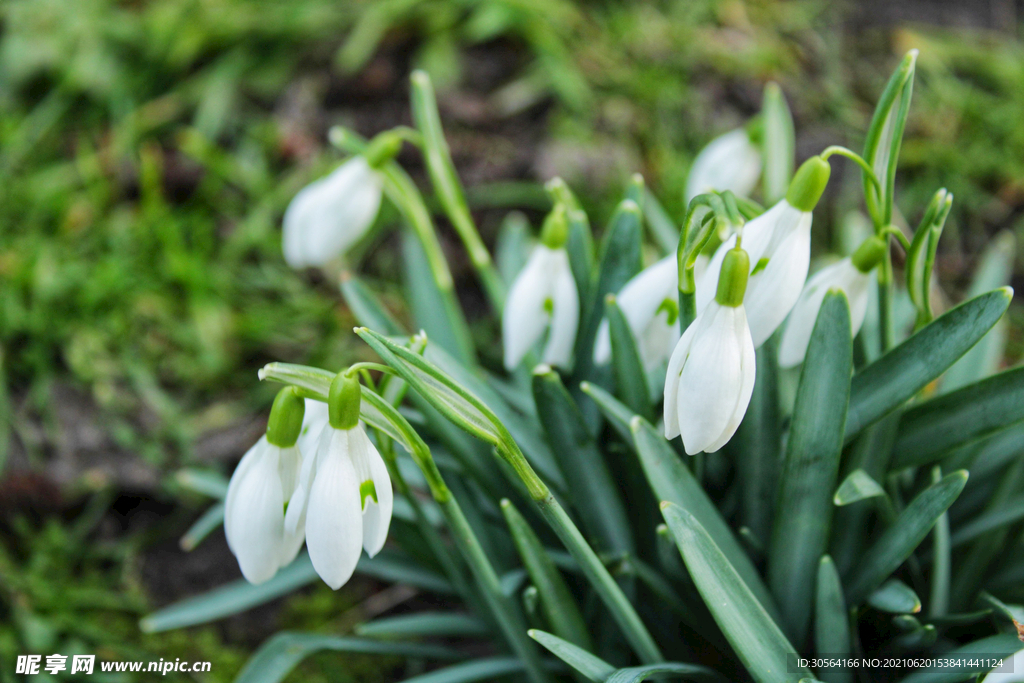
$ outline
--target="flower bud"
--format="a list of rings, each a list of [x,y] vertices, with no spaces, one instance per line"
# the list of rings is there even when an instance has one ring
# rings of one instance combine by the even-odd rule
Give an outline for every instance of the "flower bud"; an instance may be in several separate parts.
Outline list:
[[[566,209],[564,204],[558,203],[545,219],[541,232],[541,242],[550,249],[559,249],[563,247],[567,241],[569,228],[566,213]]]
[[[329,423],[331,427],[341,430],[349,430],[354,428],[359,421],[361,398],[361,389],[359,381],[354,375],[349,375],[344,371],[338,374],[332,382],[330,386],[328,399]]]
[[[299,397],[294,387],[286,387],[278,392],[273,404],[268,422],[266,433],[267,441],[272,445],[284,448],[289,448],[295,445],[301,431],[305,410],[305,404],[303,399]]]
[[[803,212],[809,212],[814,209],[821,197],[830,177],[830,167],[827,161],[819,156],[814,156],[803,163],[797,171],[787,191],[786,200],[792,206]]]
[[[880,263],[888,250],[888,246],[884,240],[877,236],[872,236],[863,242],[851,256],[851,262],[861,273],[869,273]]]
[[[721,305],[735,308],[743,303],[749,276],[750,267],[748,253],[738,246],[726,252],[722,265],[717,287],[716,300]]]

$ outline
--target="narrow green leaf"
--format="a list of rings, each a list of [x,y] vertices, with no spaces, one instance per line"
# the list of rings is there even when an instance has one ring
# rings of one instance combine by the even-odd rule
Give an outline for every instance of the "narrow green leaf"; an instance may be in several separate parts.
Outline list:
[[[887,495],[882,487],[862,469],[856,469],[847,476],[836,491],[833,500],[834,505],[842,507],[863,500],[874,497]]]
[[[618,396],[633,412],[650,420],[653,414],[645,368],[641,359],[638,347],[627,320],[617,303],[615,295],[609,293],[605,300],[605,312],[609,325],[612,354],[612,363],[616,380],[616,389]]]
[[[1024,607],[1017,605],[1012,605],[1005,603],[989,593],[982,591],[978,597],[981,601],[990,605],[995,609],[996,613],[1004,617],[1009,623],[1016,622],[1024,623]]]
[[[819,657],[841,658],[850,654],[852,645],[850,635],[849,619],[840,579],[834,563],[828,555],[824,555],[819,562],[816,585],[814,632],[815,650]],[[853,679],[851,672],[845,666],[818,670],[819,675],[824,683],[850,683]]]
[[[344,271],[340,278],[340,288],[346,302],[359,324],[368,327],[386,335],[399,335],[405,333],[402,326],[378,299],[375,293],[357,276],[349,271]]]
[[[791,644],[705,529],[693,515],[674,503],[662,502],[662,513],[675,539],[691,577],[716,621],[751,676],[759,683],[797,682],[811,673],[805,669],[792,666],[796,650]],[[797,671],[789,673],[791,667]]]
[[[921,602],[916,593],[908,586],[897,579],[890,579],[868,596],[867,603],[875,609],[895,614],[915,614],[921,611]]]
[[[569,231],[566,248],[580,303],[580,320],[584,319],[590,314],[593,303],[592,291],[595,286],[594,243],[589,220],[585,212],[580,209],[570,209],[567,213]]]
[[[934,666],[918,670],[903,679],[901,683],[957,683],[972,679],[976,676],[989,670],[991,666],[977,666],[977,660],[990,660],[994,658],[1006,659],[1021,648],[1021,641],[1013,634],[998,634],[963,645],[943,654],[942,659],[961,658],[961,665],[947,666]],[[970,660],[975,660],[974,666]]]
[[[181,548],[187,552],[191,551],[215,529],[223,523],[224,519],[224,507],[223,503],[217,503],[206,510],[202,516],[198,519],[193,524],[180,539],[179,544]]]
[[[225,498],[228,486],[228,479],[221,473],[209,470],[194,468],[184,468],[175,472],[175,481],[183,487],[195,492],[201,493],[212,498],[219,499]]]
[[[481,659],[454,665],[404,680],[403,683],[471,683],[477,681],[496,680],[509,675],[524,672],[525,668],[522,662],[518,659],[505,657],[494,657]]]
[[[780,609],[785,630],[796,643],[803,644],[808,637],[814,596],[814,585],[820,559],[827,549],[833,506],[830,495],[836,488],[852,370],[852,339],[848,304],[843,292],[831,291],[825,296],[812,332],[801,374],[782,473],[768,557],[767,577],[769,585]]]
[[[795,134],[792,116],[781,88],[775,82],[767,83],[764,91],[762,109],[763,129],[763,154],[764,158],[763,187],[764,200],[770,207],[785,196],[793,173],[795,146]]]
[[[737,433],[737,474],[742,492],[740,506],[741,518],[753,537],[764,547],[770,539],[779,475],[782,468],[782,451],[778,397],[777,345],[773,336],[756,350],[756,377],[753,391],[747,411]]]
[[[529,631],[529,636],[538,642],[549,651],[571,667],[595,683],[603,683],[616,669],[611,665],[576,645],[544,631],[533,629]]]
[[[634,416],[630,422],[636,450],[645,474],[657,499],[678,505],[696,517],[735,570],[767,612],[774,617],[778,612],[775,603],[760,577],[759,573],[712,501],[663,436],[655,431],[653,427],[639,416]]]
[[[1024,419],[1024,365],[998,374],[976,383],[921,403],[908,410],[902,417],[894,448],[896,455],[893,469],[922,465],[935,461],[951,449],[997,432]]]
[[[495,258],[499,272],[507,286],[511,286],[517,275],[525,265],[528,260],[531,247],[530,224],[526,216],[518,211],[510,211],[504,218],[499,228],[495,246]]]
[[[641,204],[643,208],[643,212],[652,235],[663,253],[667,254],[675,252],[679,241],[679,229],[649,188],[645,188],[644,195],[644,200]]]
[[[704,666],[674,662],[668,662],[659,664],[632,667],[619,669],[606,679],[604,683],[639,683],[654,675],[661,674],[674,674],[674,676],[689,680],[702,681],[720,681],[724,683],[727,679],[717,672]]]
[[[422,644],[393,642],[310,633],[286,632],[278,633],[265,642],[253,655],[235,679],[236,683],[279,683],[305,658],[317,652],[326,651],[406,656],[445,660],[458,659],[464,655],[447,648]]]
[[[940,617],[948,613],[950,598],[951,568],[952,559],[949,516],[949,512],[943,512],[936,521],[933,533],[933,556],[934,560],[930,580],[929,609],[929,617]],[[942,468],[936,465],[932,470],[932,481],[937,483],[942,478]]]
[[[357,625],[355,631],[357,635],[366,637],[383,638],[485,636],[490,632],[486,624],[474,615],[455,612],[420,612],[414,614],[380,618],[373,621]]]
[[[592,399],[615,430],[627,444],[632,444],[633,438],[630,423],[635,413],[604,389],[597,385],[589,382],[581,382],[580,387],[581,391]]]
[[[512,503],[505,498],[500,504],[514,541],[532,582],[540,596],[542,608],[547,619],[558,636],[585,649],[592,648],[586,624],[573,597],[564,580],[534,532]]]
[[[947,392],[975,382],[996,372],[1003,358],[1008,326],[1004,317],[979,342],[950,368],[942,379],[941,390]],[[983,253],[966,296],[973,297],[996,288],[1006,286],[1010,283],[1016,254],[1016,239],[1011,231],[1003,231],[990,242]]]
[[[987,510],[956,529],[949,540],[953,548],[968,542],[988,532],[1016,522],[1024,518],[1024,500],[1013,500],[995,509]]]
[[[923,491],[901,512],[893,524],[883,532],[865,552],[852,575],[847,594],[851,604],[855,605],[860,603],[879,586],[907,559],[928,533],[940,515],[956,500],[967,481],[968,472],[962,470],[952,473]]]
[[[902,405],[943,372],[974,345],[1000,318],[1008,307],[1012,294],[1008,287],[981,295],[963,303],[942,315],[856,374],[852,382],[845,438],[847,443],[864,428]]]
[[[943,187],[936,193],[915,233],[906,257],[905,267],[907,292],[917,312],[916,326],[920,326],[934,318],[931,303],[931,282],[936,250],[947,217],[950,212],[953,196]]]

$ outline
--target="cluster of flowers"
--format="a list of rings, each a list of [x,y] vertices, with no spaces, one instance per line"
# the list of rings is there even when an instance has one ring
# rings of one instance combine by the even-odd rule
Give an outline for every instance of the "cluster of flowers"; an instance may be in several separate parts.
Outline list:
[[[864,319],[871,271],[881,262],[887,246],[879,237],[870,237],[853,255],[824,268],[808,281],[812,214],[831,173],[826,159],[815,156],[799,168],[784,199],[744,225],[734,225],[710,259],[701,256],[696,263],[696,318],[682,331],[676,319],[681,269],[674,253],[640,272],[616,296],[649,372],[664,367],[664,428],[667,439],[681,436],[687,454],[717,451],[731,439],[746,412],[755,381],[755,351],[789,318],[781,339],[779,363],[786,368],[801,363],[823,298],[829,289],[844,290],[850,302],[854,335]],[[260,583],[293,560],[304,540],[316,571],[334,589],[349,580],[363,547],[371,557],[383,547],[391,517],[392,491],[386,467],[358,420],[359,388],[357,379],[339,374],[328,404],[298,398],[292,389],[283,390],[276,401],[267,434],[244,456],[232,478],[226,501],[225,527],[229,544],[249,582]],[[566,248],[565,206],[557,205],[546,220],[539,240],[509,291],[502,317],[505,368],[513,371],[547,334],[540,359],[549,365],[570,366],[579,323],[579,297]],[[384,185],[382,167],[392,156],[372,148],[349,159],[327,176],[306,187],[292,201],[284,217],[283,245],[286,262],[294,268],[326,265],[360,239],[372,225],[380,207]],[[761,174],[761,155],[746,129],[737,129],[714,140],[697,156],[687,184],[687,199],[711,190],[747,196]],[[592,353],[597,364],[607,364],[612,356],[608,323],[603,321]]]

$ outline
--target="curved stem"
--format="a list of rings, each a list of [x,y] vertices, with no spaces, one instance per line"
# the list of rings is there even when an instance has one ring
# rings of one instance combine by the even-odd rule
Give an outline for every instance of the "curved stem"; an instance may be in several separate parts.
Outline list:
[[[346,371],[346,375],[350,376],[357,372],[365,370],[371,370],[378,371],[385,374],[392,375],[397,375],[394,369],[384,364],[369,362],[359,362],[350,366]]]
[[[891,225],[885,228],[881,231],[881,235],[891,235],[899,242],[905,253],[909,252],[911,247],[911,243],[901,230]]]
[[[843,156],[857,163],[867,175],[869,179],[875,187],[876,190],[880,195],[882,191],[880,182],[870,165],[859,155],[851,150],[842,146],[834,145],[826,148],[820,155],[822,159],[827,160],[830,156],[835,155]]]

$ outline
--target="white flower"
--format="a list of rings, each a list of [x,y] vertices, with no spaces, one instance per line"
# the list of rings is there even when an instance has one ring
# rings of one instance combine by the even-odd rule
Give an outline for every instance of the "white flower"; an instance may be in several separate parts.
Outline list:
[[[301,453],[305,456],[315,455],[322,431],[329,423],[329,410],[326,402],[306,398],[304,402],[305,409],[301,430],[296,445]]]
[[[680,336],[678,320],[678,269],[677,256],[672,254],[645,269],[629,281],[617,295],[617,302],[637,343],[642,362],[647,371],[652,371],[668,359]],[[604,319],[598,329],[594,352],[594,363],[605,364],[611,359],[611,341],[608,321]],[[698,256],[695,267],[695,275],[699,278],[709,261],[705,256]]]
[[[308,185],[293,198],[285,213],[283,223],[283,249],[286,262],[294,269],[323,265],[343,253],[364,235],[375,219],[381,203],[383,182],[382,174],[371,167],[364,156],[358,155],[347,160],[329,175]]]
[[[872,278],[870,272],[862,272],[852,263],[851,258],[847,257],[822,269],[809,279],[792,311],[782,336],[779,352],[779,362],[781,367],[792,367],[802,362],[824,297],[830,289],[838,289],[845,293],[849,302],[852,334],[856,336],[864,320],[869,296],[869,288]]]
[[[758,347],[766,341],[787,316],[799,297],[809,269],[812,213],[797,210],[784,199],[760,216],[752,220],[743,227],[743,247],[750,255],[751,273],[744,301],[754,345]],[[717,249],[703,276],[697,283],[696,297],[698,313],[703,311],[714,298],[723,257],[736,243],[735,233]]]
[[[502,320],[505,367],[510,370],[515,368],[530,349],[542,336],[546,328],[550,327],[547,343],[543,352],[543,363],[565,367],[570,362],[579,320],[579,305],[577,289],[571,270],[567,253],[564,248],[551,248],[539,243],[533,250],[527,263],[517,276],[506,299]]]
[[[686,198],[687,202],[697,195],[715,190],[720,192],[730,190],[737,195],[746,197],[752,192],[761,174],[762,163],[760,150],[752,143],[746,130],[741,128],[719,136],[713,140],[698,154],[689,173],[686,189]]]
[[[298,487],[285,517],[285,531],[304,528],[307,548],[315,570],[332,589],[337,589],[349,580],[364,548],[371,558],[381,550],[386,540],[393,509],[393,491],[385,463],[365,432],[361,422],[351,429],[337,429],[329,425],[323,429],[316,452],[306,457],[303,464]]]
[[[751,397],[756,373],[754,348],[743,304],[733,307],[713,300],[684,332],[669,361],[664,392],[664,416],[666,437],[670,439],[681,434],[686,454],[717,451],[730,440],[743,418]]]
[[[297,447],[284,448],[270,444],[264,435],[243,457],[231,478],[225,501],[225,531],[229,547],[237,559],[244,577],[251,583],[258,584],[269,580],[279,569],[293,561],[303,541],[302,529],[294,530],[290,533],[285,530],[285,507],[295,490],[302,458]]]

